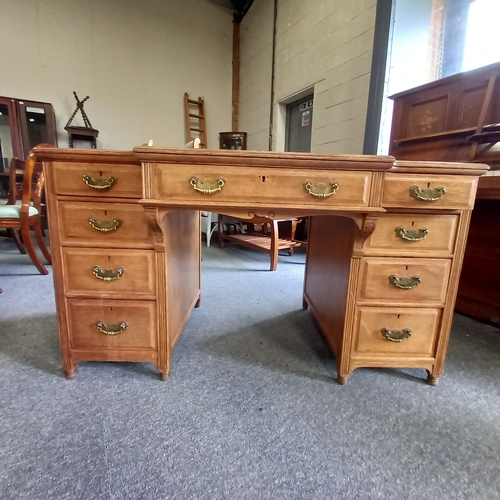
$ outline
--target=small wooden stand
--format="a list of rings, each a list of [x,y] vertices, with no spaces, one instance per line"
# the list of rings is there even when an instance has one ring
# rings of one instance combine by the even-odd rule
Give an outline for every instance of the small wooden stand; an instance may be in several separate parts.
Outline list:
[[[92,148],[97,149],[97,138],[99,131],[93,128],[81,126],[66,126],[65,129],[68,133],[68,140],[69,148],[74,148],[74,141],[85,141],[89,142]]]
[[[78,105],[64,128],[68,133],[68,138],[69,148],[74,148],[74,140],[81,141],[85,141],[90,143],[92,149],[97,149],[97,138],[99,131],[93,128],[83,107],[85,101],[89,100],[89,95],[80,101],[75,91],[73,91],[74,96]],[[71,126],[71,123],[79,110],[83,116],[84,126]]]

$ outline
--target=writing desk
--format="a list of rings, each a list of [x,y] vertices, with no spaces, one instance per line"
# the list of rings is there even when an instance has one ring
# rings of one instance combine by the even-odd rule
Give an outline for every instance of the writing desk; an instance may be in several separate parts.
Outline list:
[[[200,303],[200,267],[201,247],[199,210],[214,211],[245,219],[256,217],[272,220],[310,216],[303,298],[303,306],[312,310],[337,359],[337,381],[343,385],[352,371],[359,367],[422,367],[428,371],[428,382],[434,386],[442,373],[467,233],[479,176],[487,170],[486,165],[407,161],[396,162],[391,156],[326,155],[219,150],[199,150],[140,147],[129,152],[44,148],[35,148],[36,156],[44,162],[62,363],[66,377],[73,377],[80,360],[147,361],[156,364],[162,379],[168,378],[172,351],[192,311]]]

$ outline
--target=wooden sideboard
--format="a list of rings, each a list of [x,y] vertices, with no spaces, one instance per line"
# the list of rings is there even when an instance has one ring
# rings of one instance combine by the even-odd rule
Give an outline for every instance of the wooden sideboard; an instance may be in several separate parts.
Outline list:
[[[128,152],[35,148],[35,153],[45,166],[55,289],[63,367],[66,377],[73,377],[80,360],[149,361],[156,364],[163,379],[168,376],[172,351],[193,308],[200,298],[200,246],[199,210],[225,213],[236,218],[262,217],[271,220],[311,216],[302,307],[311,309],[337,358],[337,381],[343,385],[352,371],[359,367],[419,367],[428,370],[428,383],[436,385],[443,369],[469,222],[479,177],[487,171],[486,165],[407,161],[395,162],[391,156],[326,155],[216,150],[198,150],[140,147]]]

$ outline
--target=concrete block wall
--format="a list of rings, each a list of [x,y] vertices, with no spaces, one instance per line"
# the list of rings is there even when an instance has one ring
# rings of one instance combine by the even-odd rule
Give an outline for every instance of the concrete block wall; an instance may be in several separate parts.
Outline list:
[[[239,129],[248,133],[248,149],[265,151],[269,149],[269,133],[272,63],[273,21],[274,9],[274,0],[256,0],[246,15],[240,27],[240,90],[239,113]]]
[[[320,153],[357,154],[362,152],[367,109],[376,9],[376,0],[278,0],[278,7],[275,70],[273,137],[273,149],[281,149],[283,143],[284,121],[279,119],[284,101],[289,103],[293,95],[309,89],[314,89],[314,103],[311,151]],[[249,132],[248,149],[268,150],[268,137],[264,137],[265,121],[269,127],[271,88],[272,26],[273,2],[266,0],[256,0],[242,23],[242,78],[240,116],[240,129]],[[256,42],[257,38],[263,48],[258,62],[256,58],[249,59],[245,55]],[[252,85],[243,85],[245,75],[251,73],[253,81],[261,84],[258,90]]]

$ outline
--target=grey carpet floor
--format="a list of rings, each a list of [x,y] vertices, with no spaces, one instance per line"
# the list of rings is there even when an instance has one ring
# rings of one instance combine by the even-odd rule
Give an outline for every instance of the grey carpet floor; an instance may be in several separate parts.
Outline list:
[[[280,257],[277,273],[269,272],[267,256],[237,246],[203,249],[201,307],[194,311],[174,352],[171,378],[161,383],[152,364],[81,362],[75,380],[64,380],[60,367],[52,276],[39,276],[27,257],[20,255],[9,240],[0,240],[0,356],[0,499],[13,499],[399,499],[499,499],[500,495],[500,330],[456,314],[444,374],[436,389],[425,384],[425,370],[357,369],[344,387],[335,383],[335,361],[310,312],[301,310],[304,254]]]

